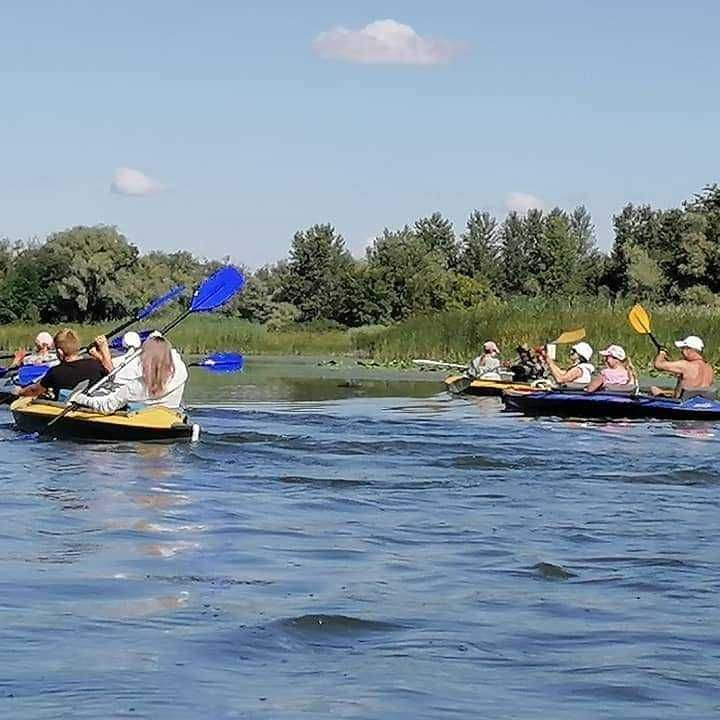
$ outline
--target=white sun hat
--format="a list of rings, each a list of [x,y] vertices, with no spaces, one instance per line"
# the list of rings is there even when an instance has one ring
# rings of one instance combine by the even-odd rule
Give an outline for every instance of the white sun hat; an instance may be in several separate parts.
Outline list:
[[[674,343],[677,348],[689,348],[701,353],[704,349],[704,343],[702,339],[698,336],[690,335],[685,338]]]
[[[141,347],[141,339],[138,333],[134,331],[130,331],[125,333],[122,339],[122,344],[124,348],[129,349],[137,349]]]
[[[53,339],[49,332],[43,331],[38,334],[35,339],[35,344],[40,347],[45,346],[51,349],[54,347]]]
[[[599,354],[606,357],[609,356],[614,358],[620,361],[624,361],[626,358],[626,352],[621,346],[613,344],[613,345],[608,346],[605,350],[601,350]]]
[[[574,350],[584,361],[589,362],[592,358],[593,353],[593,349],[588,343],[584,342],[580,342],[572,346],[572,350]]]

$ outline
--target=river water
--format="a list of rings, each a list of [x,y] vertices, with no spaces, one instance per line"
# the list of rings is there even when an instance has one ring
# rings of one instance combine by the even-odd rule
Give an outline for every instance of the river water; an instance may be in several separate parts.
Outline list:
[[[529,420],[501,413],[498,399],[450,399],[433,383],[306,374],[251,365],[243,377],[193,374],[187,400],[204,431],[200,443],[112,445],[17,441],[7,411],[0,416],[3,502],[0,506],[0,717],[26,720],[66,718],[495,718],[714,718],[720,716],[720,591],[718,435],[714,426]]]

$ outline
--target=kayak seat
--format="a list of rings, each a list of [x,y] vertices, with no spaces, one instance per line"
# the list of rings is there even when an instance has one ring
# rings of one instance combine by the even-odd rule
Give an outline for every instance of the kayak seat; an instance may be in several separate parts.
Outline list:
[[[634,395],[638,394],[639,390],[636,384],[626,384],[622,385],[614,384],[608,384],[602,388],[601,392],[610,394],[627,395]]]
[[[63,409],[67,407],[67,403],[41,398],[32,399],[31,405],[43,405]],[[118,410],[112,415],[127,416],[133,413],[124,410]],[[80,405],[77,410],[84,410],[88,412],[94,412],[89,408],[84,408]]]
[[[685,401],[696,397],[700,397],[707,400],[714,401],[717,399],[717,390],[713,388],[711,389],[694,389],[682,390],[680,397],[681,401]]]

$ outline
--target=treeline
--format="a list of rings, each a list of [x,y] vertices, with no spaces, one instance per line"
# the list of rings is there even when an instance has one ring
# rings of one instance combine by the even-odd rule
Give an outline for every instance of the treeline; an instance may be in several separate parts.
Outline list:
[[[487,212],[473,211],[459,235],[439,212],[398,230],[386,230],[369,245],[364,259],[353,258],[342,237],[331,225],[315,225],[294,235],[287,259],[248,274],[247,289],[225,313],[276,329],[299,323],[311,323],[314,327],[383,324],[438,311],[471,308],[486,303],[521,297],[565,298],[642,299],[656,304],[684,302],[713,303],[720,290],[720,187],[712,184],[679,208],[663,210],[629,204],[614,217],[615,242],[608,256],[597,250],[594,225],[587,209],[512,212],[500,221]],[[176,282],[191,287],[219,263],[184,252],[143,254],[112,226],[76,227],[49,236],[44,242],[0,242],[0,322],[96,322],[123,317]]]

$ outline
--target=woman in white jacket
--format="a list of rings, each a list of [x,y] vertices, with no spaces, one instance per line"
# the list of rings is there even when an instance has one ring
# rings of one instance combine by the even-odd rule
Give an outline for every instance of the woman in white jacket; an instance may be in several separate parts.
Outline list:
[[[181,406],[184,389],[188,376],[188,371],[178,352],[172,348],[169,342],[160,335],[150,337],[143,343],[140,358],[141,375],[121,385],[107,394],[90,396],[82,392],[74,394],[71,399],[76,404],[83,405],[103,414],[110,414],[128,405],[138,403],[146,406],[153,405],[162,405],[171,409],[177,409]],[[109,357],[107,342],[102,338],[98,348],[101,355]]]

